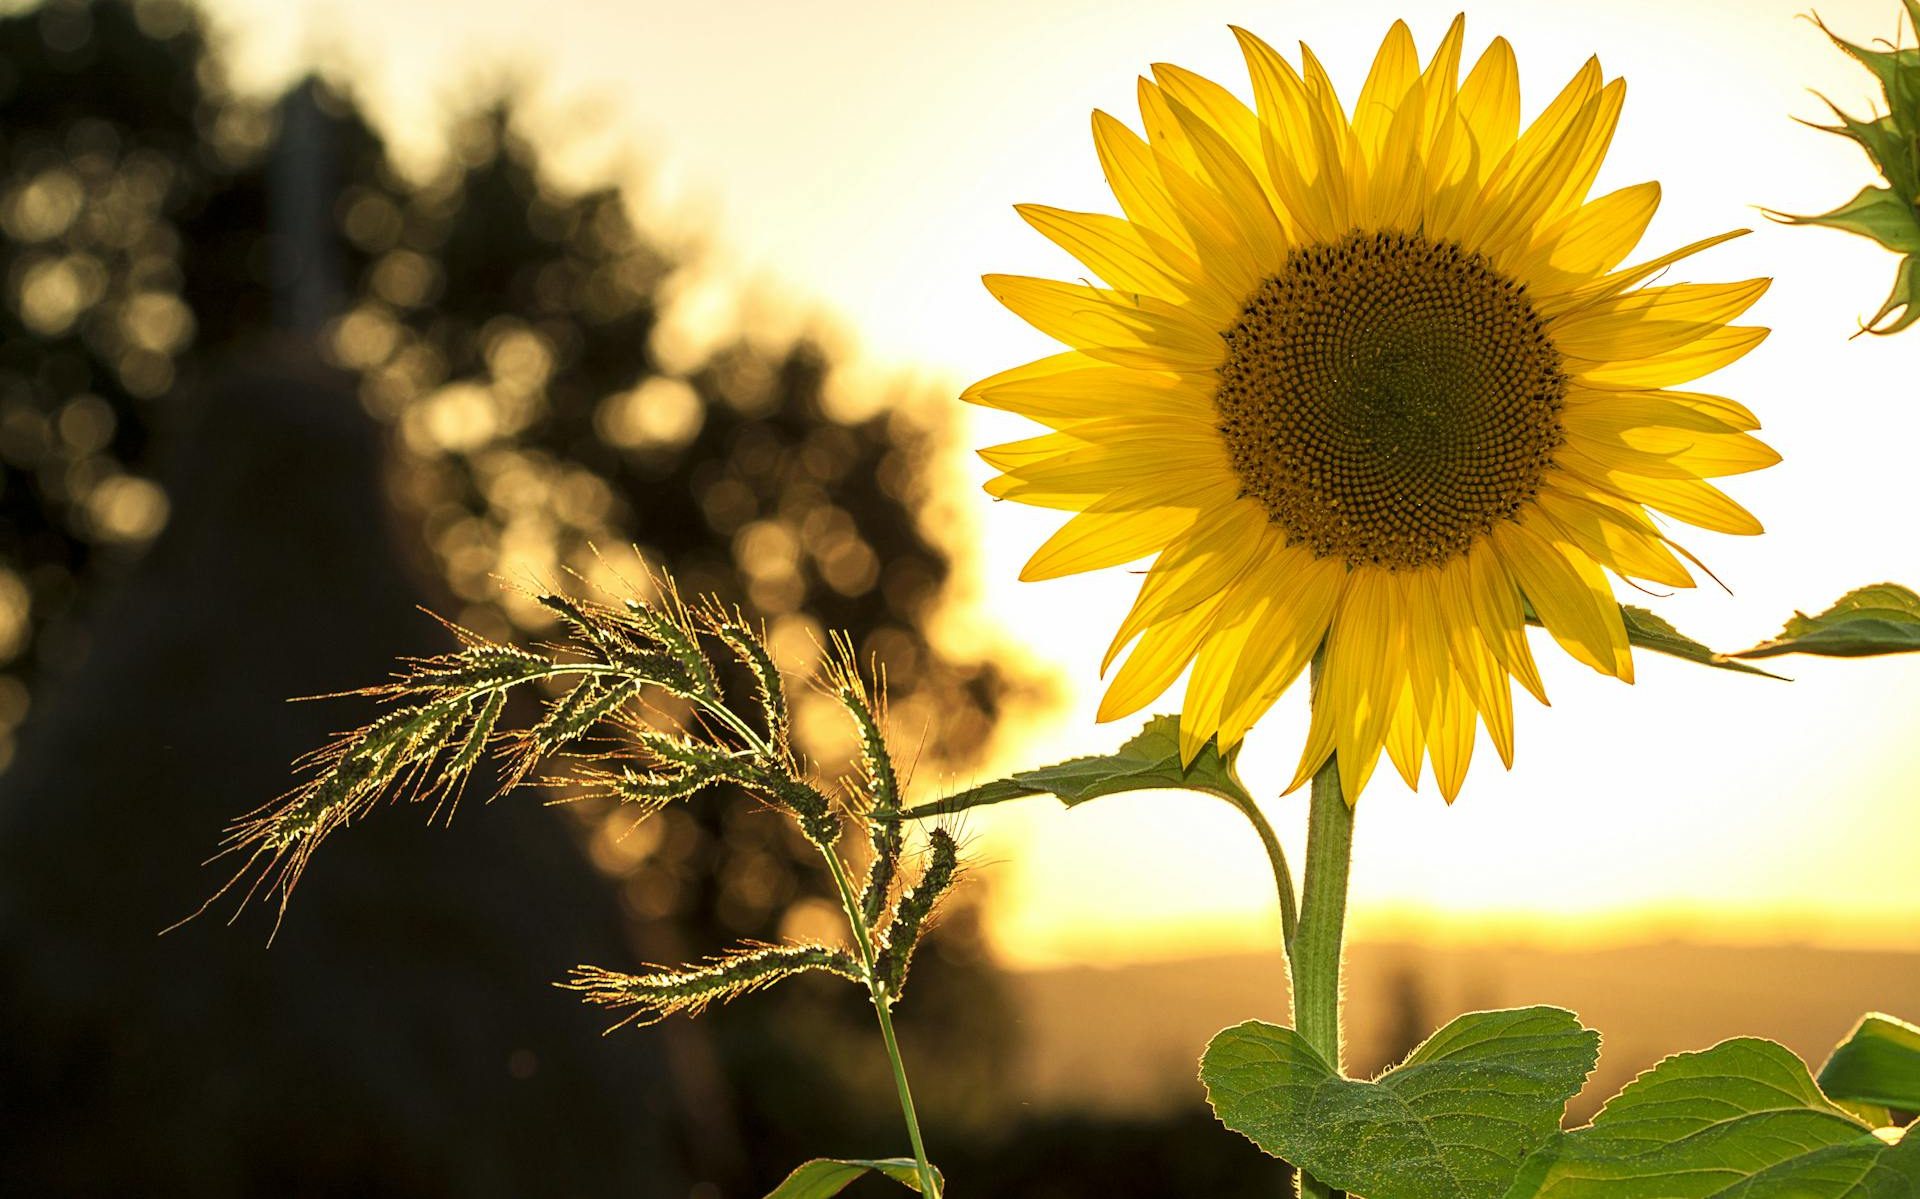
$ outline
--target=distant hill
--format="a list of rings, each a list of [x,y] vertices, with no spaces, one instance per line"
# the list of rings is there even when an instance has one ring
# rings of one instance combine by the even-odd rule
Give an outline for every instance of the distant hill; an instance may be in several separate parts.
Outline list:
[[[1920,953],[1847,951],[1797,947],[1742,947],[1665,942],[1605,949],[1434,945],[1375,941],[1354,946],[1348,958],[1347,1072],[1369,1076],[1400,1058],[1438,1025],[1467,1010],[1549,1003],[1568,1007],[1604,1034],[1603,1063],[1570,1112],[1580,1123],[1633,1076],[1672,1052],[1702,1048],[1735,1035],[1760,1035],[1779,1040],[1816,1067],[1861,1014],[1872,1009],[1920,1019]],[[1133,1117],[1155,1116],[1202,1099],[1194,1068],[1208,1037],[1219,1028],[1251,1018],[1284,1021],[1287,1013],[1286,977],[1277,956],[1235,955],[1108,968],[1070,967],[1013,974],[1009,981],[1024,1043],[1014,1091],[1036,1108],[1079,1109]]]

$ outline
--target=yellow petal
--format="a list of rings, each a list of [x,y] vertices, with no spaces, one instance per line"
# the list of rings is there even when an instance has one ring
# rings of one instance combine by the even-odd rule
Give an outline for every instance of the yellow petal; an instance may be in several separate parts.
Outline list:
[[[1116,290],[1178,301],[1188,296],[1198,265],[1191,256],[1168,239],[1121,218],[1103,214],[1081,213],[1032,204],[1019,204],[1015,209],[1029,224],[1080,261]]]
[[[1121,565],[1159,552],[1191,526],[1198,513],[1194,508],[1156,508],[1133,510],[1083,512],[1069,520],[1034,553],[1020,573],[1021,581],[1037,581]]]
[[[1488,640],[1493,631],[1482,629],[1477,622],[1468,588],[1467,570],[1464,559],[1456,559],[1441,571],[1442,623],[1447,632],[1449,652],[1456,678],[1486,725],[1504,764],[1510,769],[1513,761],[1513,715],[1509,676]]]
[[[1263,506],[1252,500],[1237,500],[1202,513],[1184,537],[1170,545],[1151,569],[1130,611],[1117,632],[1102,665],[1103,672],[1125,644],[1149,626],[1159,624],[1230,588],[1262,554],[1277,552],[1280,544],[1279,534],[1270,526]]]
[[[1442,691],[1426,737],[1435,779],[1445,801],[1450,804],[1455,800],[1463,784],[1471,759],[1476,729],[1472,707],[1463,686],[1451,678]]]
[[[1297,545],[1273,555],[1270,566],[1262,570],[1265,604],[1255,616],[1256,623],[1245,654],[1238,660],[1224,700],[1220,734],[1225,748],[1237,744],[1256,721],[1295,680],[1322,643],[1349,573],[1343,561],[1316,557]]]
[[[1781,456],[1764,442],[1745,433],[1711,434],[1679,429],[1638,427],[1619,430],[1599,429],[1576,417],[1567,417],[1564,422],[1571,445],[1607,470],[1655,478],[1681,479],[1718,477],[1746,473],[1777,464]]]
[[[1519,127],[1520,101],[1517,61],[1509,43],[1503,37],[1495,37],[1461,85],[1457,107],[1471,132],[1478,154],[1482,181],[1506,155],[1515,143]]]
[[[987,275],[983,281],[996,299],[1036,328],[1101,360],[1148,369],[1201,370],[1216,366],[1224,359],[1224,344],[1219,334],[1176,306],[1146,297],[1133,297],[1086,285],[1008,275]]]
[[[961,395],[965,401],[993,409],[1014,412],[1057,428],[1081,422],[1121,415],[1214,420],[1213,394],[1218,382],[1212,377],[1142,371],[1112,366],[1072,350],[976,382]]]
[[[1713,485],[1702,480],[1652,478],[1608,470],[1573,446],[1563,446],[1555,458],[1560,467],[1588,484],[1656,510],[1681,521],[1717,532],[1739,535],[1756,535],[1764,530],[1759,520]]]
[[[1459,82],[1459,70],[1464,39],[1465,14],[1456,14],[1419,79],[1427,103],[1426,124],[1429,130],[1437,129],[1443,114],[1455,109]]]
[[[1553,293],[1569,289],[1617,267],[1640,241],[1657,208],[1662,193],[1658,183],[1649,182],[1617,190],[1587,203],[1545,231],[1532,249],[1512,262],[1513,274],[1538,292]]]
[[[1229,248],[1237,262],[1251,262],[1257,277],[1277,273],[1287,256],[1287,238],[1264,190],[1250,166],[1225,139],[1192,110],[1176,100],[1169,100],[1173,113],[1187,135],[1205,178],[1211,182],[1223,201],[1232,238]],[[1246,280],[1257,287],[1258,277]]]
[[[1196,656],[1181,711],[1179,737],[1183,764],[1190,764],[1203,746],[1219,732],[1228,689],[1237,663],[1244,656],[1263,605],[1259,592],[1260,582],[1252,578],[1258,571],[1250,571],[1232,590]]]
[[[1318,182],[1329,170],[1342,170],[1337,160],[1329,167],[1321,159],[1321,140],[1314,131],[1318,120],[1305,85],[1289,63],[1262,40],[1240,27],[1234,27],[1252,80],[1260,118],[1262,149],[1271,183],[1301,239],[1312,241],[1331,241],[1346,228],[1338,223],[1327,191]]]
[[[1224,601],[1224,595],[1218,595],[1170,620],[1148,627],[1102,697],[1095,719],[1104,723],[1137,712],[1162,694],[1180,676],[1199,649],[1201,640]]]
[[[1106,442],[1003,468],[1013,483],[1004,491],[1004,498],[1024,500],[1032,493],[1070,494],[1097,497],[1157,476],[1159,488],[1170,491],[1178,485],[1178,476],[1184,473],[1198,479],[1226,478],[1231,468],[1217,437],[1209,439],[1203,435],[1194,439],[1142,438],[1138,440]]]
[[[1160,178],[1151,147],[1123,123],[1103,111],[1095,111],[1092,121],[1095,146],[1108,184],[1129,220],[1177,243],[1188,244],[1188,239],[1172,200]]]
[[[1595,499],[1570,495],[1549,485],[1540,491],[1535,502],[1557,531],[1583,553],[1620,575],[1678,588],[1694,587],[1692,576],[1664,544],[1659,534],[1643,522],[1638,525],[1625,515]]]
[[[1692,380],[1737,361],[1766,338],[1768,329],[1748,326],[1728,326],[1713,330],[1674,349],[1619,361],[1596,361],[1566,354],[1566,368],[1573,380],[1589,387],[1658,388]]]
[[[1344,793],[1351,804],[1361,794],[1378,759],[1404,678],[1400,664],[1405,630],[1397,579],[1393,572],[1370,568],[1354,569],[1327,639],[1324,694],[1320,700],[1331,712],[1334,724],[1336,760]]]
[[[1619,294],[1646,281],[1680,260],[1749,233],[1748,229],[1739,229],[1706,238],[1637,265],[1614,272],[1590,283],[1561,294],[1536,298],[1535,309],[1545,318],[1549,319]]]
[[[1312,690],[1311,713],[1309,730],[1295,775],[1284,790],[1289,793],[1297,789],[1315,776],[1334,752],[1336,717],[1330,706],[1322,701],[1325,688],[1324,679],[1316,677]],[[1349,795],[1346,800],[1351,808],[1354,801]]]
[[[1389,758],[1409,789],[1417,790],[1425,751],[1426,726],[1415,713],[1415,702],[1408,685],[1403,684],[1400,695],[1389,723],[1385,739],[1385,747]]]
[[[1615,436],[1632,429],[1652,428],[1721,434],[1743,432],[1758,428],[1758,422],[1745,407],[1721,398],[1667,390],[1643,390],[1591,389],[1569,386],[1562,411],[1562,421],[1577,421],[1585,432]]]
[[[1505,670],[1520,682],[1543,704],[1548,702],[1525,633],[1524,615],[1516,581],[1492,547],[1470,551],[1463,559],[1468,597],[1476,626],[1482,630],[1490,647]]]
[[[1522,522],[1500,522],[1489,539],[1547,630],[1570,655],[1601,672],[1632,682],[1632,662],[1619,606],[1599,566],[1549,523],[1536,516]]]
[[[1658,356],[1690,343],[1737,318],[1766,292],[1772,280],[1763,278],[1723,284],[1681,284],[1644,288],[1594,303],[1553,321],[1549,327],[1555,344],[1568,356],[1602,362]]]
[[[1352,124],[1356,138],[1369,163],[1380,162],[1390,128],[1408,90],[1421,74],[1418,53],[1411,32],[1403,20],[1395,20],[1377,54],[1354,109]]]
[[[1247,163],[1259,163],[1262,155],[1258,119],[1240,100],[1224,87],[1198,74],[1170,64],[1155,64],[1152,69],[1155,79],[1168,99],[1184,106],[1201,116],[1210,128],[1223,137]]]

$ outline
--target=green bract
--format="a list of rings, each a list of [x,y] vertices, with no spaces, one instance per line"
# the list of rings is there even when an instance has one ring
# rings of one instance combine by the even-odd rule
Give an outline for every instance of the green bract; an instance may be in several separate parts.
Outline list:
[[[1862,147],[1886,182],[1886,187],[1865,187],[1852,200],[1818,217],[1772,214],[1789,223],[1822,225],[1865,236],[1903,256],[1890,297],[1862,328],[1880,334],[1896,333],[1920,320],[1920,233],[1920,49],[1869,50],[1827,33],[1838,46],[1874,73],[1883,91],[1888,112],[1870,121],[1854,118],[1828,102],[1839,124],[1813,126],[1850,138]],[[1920,0],[1902,0],[1915,29],[1920,30]]]

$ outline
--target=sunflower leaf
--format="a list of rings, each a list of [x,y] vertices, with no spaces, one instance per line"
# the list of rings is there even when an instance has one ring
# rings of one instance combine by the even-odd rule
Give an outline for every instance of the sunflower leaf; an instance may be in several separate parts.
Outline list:
[[[916,1165],[912,1159],[894,1158],[890,1159],[813,1159],[795,1169],[766,1199],[825,1199],[838,1194],[856,1180],[870,1173],[879,1173],[918,1193],[920,1186]],[[939,1171],[935,1169],[936,1182],[940,1182]]]
[[[1342,1080],[1297,1032],[1255,1021],[1225,1029],[1214,1037],[1202,1059],[1200,1074],[1217,1117],[1229,1128],[1333,1187],[1381,1199],[1500,1199],[1529,1152],[1556,1134],[1565,1103],[1577,1093],[1597,1061],[1599,1036],[1562,1008],[1532,1007],[1514,1010],[1470,1013],[1449,1023],[1396,1067],[1372,1082]]]
[[[1141,731],[1110,754],[1084,757],[1014,774],[907,810],[907,819],[937,816],[1039,794],[1053,794],[1069,807],[1103,796],[1138,790],[1173,789],[1200,791],[1241,804],[1251,804],[1253,799],[1232,768],[1238,749],[1221,754],[1211,739],[1188,765],[1181,762],[1177,715],[1162,715],[1151,718]]]
[[[1920,651],[1920,595],[1899,584],[1881,583],[1854,589],[1816,617],[1796,612],[1777,637],[1728,656],[1739,658],[1758,658],[1794,653],[1841,657],[1869,656]]]
[[[1836,1101],[1920,1111],[1920,1027],[1877,1012],[1864,1016],[1845,1042],[1840,1043],[1821,1070],[1818,1081],[1822,1092]]]
[[[1822,1095],[1802,1062],[1780,1044],[1745,1037],[1706,1050],[1669,1057],[1613,1097],[1588,1128],[1554,1135],[1524,1162],[1505,1199],[1695,1199],[1737,1195],[1747,1199],[1908,1199],[1920,1193],[1920,1137],[1891,1146]]]
[[[1783,677],[1745,663],[1731,660],[1681,633],[1666,619],[1646,609],[1630,605],[1621,605],[1621,611],[1629,642],[1635,646],[1704,665],[1778,679]]]

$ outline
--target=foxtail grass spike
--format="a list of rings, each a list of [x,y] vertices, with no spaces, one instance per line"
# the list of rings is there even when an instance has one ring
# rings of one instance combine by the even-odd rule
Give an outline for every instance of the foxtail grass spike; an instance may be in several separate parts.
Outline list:
[[[815,944],[797,945],[747,945],[698,964],[679,968],[662,968],[648,974],[632,974],[585,966],[576,968],[564,987],[581,993],[587,1003],[626,1013],[609,1031],[628,1025],[648,1025],[678,1013],[697,1015],[712,1003],[727,1001],[806,971],[823,971],[854,981],[863,980],[858,962],[846,951]]]
[[[876,960],[875,972],[885,983],[890,992],[897,995],[903,988],[913,954],[929,919],[940,901],[952,888],[958,876],[958,846],[952,835],[944,829],[936,829],[930,834],[928,864],[919,881],[901,897],[885,935],[884,943]]]

